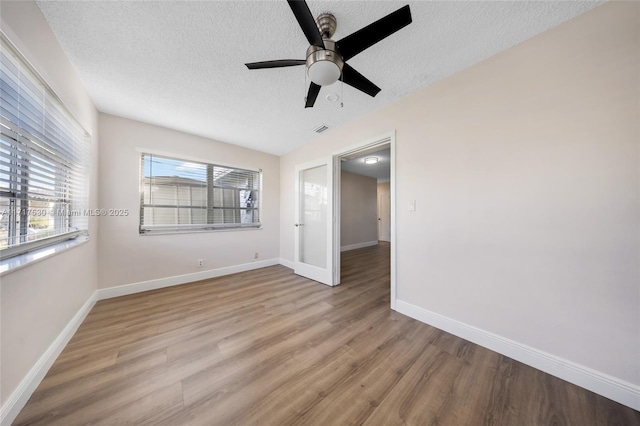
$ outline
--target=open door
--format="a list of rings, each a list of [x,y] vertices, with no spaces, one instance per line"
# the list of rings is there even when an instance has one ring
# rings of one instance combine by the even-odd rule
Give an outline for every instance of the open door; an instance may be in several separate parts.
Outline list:
[[[378,193],[378,240],[383,241],[390,242],[391,238],[390,224],[391,210],[390,191],[382,191]]]
[[[294,269],[295,273],[305,277],[331,286],[335,284],[333,280],[333,171],[332,157],[328,157],[296,166],[295,193],[295,264]]]

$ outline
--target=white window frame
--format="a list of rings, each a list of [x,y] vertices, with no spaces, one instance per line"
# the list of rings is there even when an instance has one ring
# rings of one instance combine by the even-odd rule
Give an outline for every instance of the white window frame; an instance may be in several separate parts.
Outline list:
[[[205,161],[189,159],[163,153],[156,153],[146,150],[140,150],[139,195],[140,202],[139,215],[139,235],[208,232],[226,230],[253,230],[262,229],[261,216],[263,199],[263,176],[262,169],[252,169],[213,163]],[[213,209],[229,208],[214,205],[212,194],[214,189],[213,176],[207,178],[206,188],[207,196],[207,204],[205,208],[207,212],[207,224],[180,224],[156,225],[144,224],[144,208],[153,206],[145,203],[145,155],[169,160],[200,164],[210,168],[220,167],[242,172],[255,173],[259,181],[257,187],[257,207],[250,208],[258,213],[258,222],[246,223],[231,222],[227,223],[214,223],[211,213]],[[178,206],[182,208],[204,208],[199,206]],[[246,208],[237,207],[232,209],[246,210]],[[162,207],[174,207],[174,205],[168,205]]]
[[[12,161],[13,155],[4,155],[3,163],[12,163],[4,172],[11,182],[8,188],[0,188],[0,198],[8,201],[9,205],[6,210],[8,231],[7,246],[0,249],[0,273],[14,268],[5,268],[5,263],[16,263],[12,260],[26,254],[40,251],[46,247],[63,244],[65,248],[73,246],[65,242],[79,238],[85,242],[88,238],[88,219],[83,213],[88,207],[89,187],[87,178],[64,178],[64,183],[59,184],[56,176],[54,186],[65,188],[73,185],[73,190],[62,189],[66,195],[57,195],[55,200],[51,198],[42,198],[41,203],[62,203],[67,207],[60,210],[56,204],[54,215],[59,216],[67,224],[62,232],[28,241],[28,235],[23,232],[28,227],[29,213],[25,212],[23,202],[17,203],[18,196],[17,187],[21,188],[20,200],[35,201],[33,189],[29,190],[31,179],[42,181],[42,171],[20,172],[29,180],[14,181],[12,167],[25,167],[25,159],[33,155],[40,156],[42,152],[54,159],[52,163],[61,162],[69,165],[66,173],[88,175],[90,168],[90,153],[91,141],[88,133],[42,77],[8,38],[4,33],[0,31],[0,43],[6,56],[12,58],[19,70],[20,76],[24,75],[42,91],[42,103],[37,106],[51,112],[68,133],[56,133],[65,139],[50,140],[46,131],[40,136],[33,134],[28,129],[21,127],[20,120],[0,112],[0,131],[6,141],[2,143],[3,148],[15,153],[20,152],[20,160]],[[61,166],[49,166],[52,174],[57,175],[62,172]],[[64,149],[71,149],[78,152],[72,156],[65,154]],[[26,107],[33,104],[23,105],[18,98],[17,104]],[[28,262],[19,261],[21,267]],[[57,228],[53,232],[62,230]]]

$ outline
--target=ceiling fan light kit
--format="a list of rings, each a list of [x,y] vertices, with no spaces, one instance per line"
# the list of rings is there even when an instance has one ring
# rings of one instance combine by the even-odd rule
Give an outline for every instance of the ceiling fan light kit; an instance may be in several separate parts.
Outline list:
[[[324,86],[335,83],[340,78],[344,64],[342,57],[335,51],[335,41],[328,39],[324,39],[325,48],[312,45],[308,48],[306,61],[307,71],[310,80],[317,85]]]
[[[382,90],[346,63],[346,61],[409,24],[412,20],[409,5],[405,6],[369,25],[336,42],[331,39],[337,27],[336,17],[330,13],[324,13],[314,20],[305,0],[288,0],[289,5],[302,30],[310,44],[305,60],[288,59],[257,62],[245,64],[249,70],[259,69],[306,65],[308,77],[311,81],[304,108],[313,107],[322,86],[326,86],[334,83],[339,80],[373,97]]]

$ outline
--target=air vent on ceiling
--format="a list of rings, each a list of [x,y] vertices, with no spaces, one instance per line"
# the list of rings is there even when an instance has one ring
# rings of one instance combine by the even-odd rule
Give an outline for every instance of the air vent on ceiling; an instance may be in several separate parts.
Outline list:
[[[318,127],[314,129],[313,130],[317,133],[321,133],[329,129],[329,127],[325,124],[323,124]]]

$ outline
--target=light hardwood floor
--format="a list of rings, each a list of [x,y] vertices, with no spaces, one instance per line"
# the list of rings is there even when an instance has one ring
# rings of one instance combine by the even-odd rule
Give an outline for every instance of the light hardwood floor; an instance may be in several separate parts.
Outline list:
[[[343,253],[342,285],[332,288],[301,278],[285,267],[279,266],[98,302],[19,415],[14,424],[71,425],[99,424],[120,425],[291,425],[404,425],[640,425],[638,412],[498,354],[389,310],[389,244],[381,245]]]

